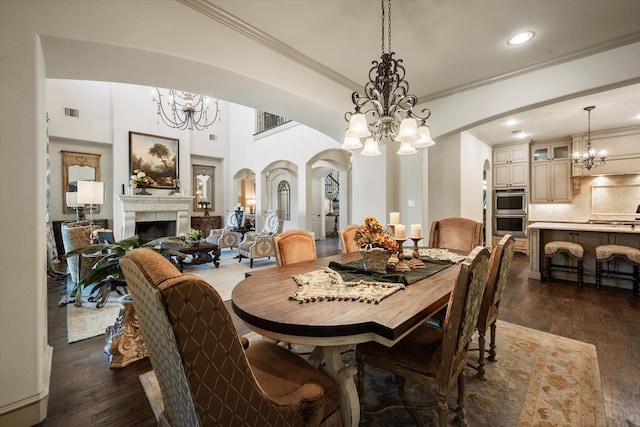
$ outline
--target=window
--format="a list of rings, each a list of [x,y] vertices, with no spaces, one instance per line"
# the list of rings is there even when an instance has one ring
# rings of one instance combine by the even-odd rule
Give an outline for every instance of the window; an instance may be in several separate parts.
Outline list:
[[[278,185],[278,209],[284,211],[284,220],[291,220],[290,207],[290,187],[288,181],[282,180]]]

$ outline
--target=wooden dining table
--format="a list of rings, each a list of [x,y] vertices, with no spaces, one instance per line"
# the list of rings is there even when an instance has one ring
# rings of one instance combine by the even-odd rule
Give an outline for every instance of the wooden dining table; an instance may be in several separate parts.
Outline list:
[[[236,285],[232,292],[232,306],[234,311],[251,330],[268,338],[289,343],[314,346],[320,351],[323,362],[322,370],[338,384],[341,390],[341,410],[344,426],[358,426],[360,418],[360,406],[354,378],[357,368],[345,366],[340,353],[345,347],[364,342],[375,341],[387,346],[392,346],[434,314],[447,305],[452,287],[460,268],[459,264],[455,264],[390,295],[377,304],[357,301],[325,300],[303,303],[288,298],[298,289],[293,276],[327,267],[331,261],[345,263],[361,259],[359,252],[332,256],[295,264],[256,271]]]

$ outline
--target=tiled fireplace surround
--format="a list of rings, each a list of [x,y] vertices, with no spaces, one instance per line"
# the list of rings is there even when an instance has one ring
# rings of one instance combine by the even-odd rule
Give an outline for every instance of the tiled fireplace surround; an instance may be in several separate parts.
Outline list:
[[[123,218],[123,228],[120,238],[124,238],[135,234],[136,226],[136,222],[172,221],[176,221],[176,236],[184,235],[188,232],[190,225],[190,208],[193,198],[192,196],[159,196],[151,195],[147,196],[131,195],[121,195],[117,196],[121,203]]]

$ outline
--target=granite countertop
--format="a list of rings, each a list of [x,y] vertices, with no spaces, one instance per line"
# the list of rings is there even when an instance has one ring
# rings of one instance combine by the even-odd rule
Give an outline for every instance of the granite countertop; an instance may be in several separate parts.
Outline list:
[[[575,222],[533,222],[527,227],[530,229],[540,229],[557,230],[578,231],[603,232],[628,233],[640,234],[640,221],[635,221],[631,220],[627,221],[622,220],[618,221],[599,221],[596,220],[592,221],[579,223]]]

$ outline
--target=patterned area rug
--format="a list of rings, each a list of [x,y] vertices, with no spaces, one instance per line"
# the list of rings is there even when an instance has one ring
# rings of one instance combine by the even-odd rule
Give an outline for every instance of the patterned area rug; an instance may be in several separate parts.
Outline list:
[[[67,320],[68,342],[71,343],[105,334],[106,328],[114,324],[118,316],[120,308],[119,300],[120,296],[116,292],[112,292],[111,296],[103,308],[95,309],[95,303],[88,302],[85,296],[82,307],[75,307],[73,303],[67,304]],[[194,274],[200,277],[216,289],[225,301],[230,300],[233,287],[245,277],[245,273],[251,271],[248,260],[244,259],[239,263],[235,257],[237,250],[227,250],[222,251],[219,268],[215,268],[212,264],[204,264],[185,268],[184,273]],[[277,263],[275,257],[254,260],[253,270],[258,270],[264,268],[275,267]]]
[[[497,331],[497,363],[487,362],[486,373],[488,380],[484,382],[476,379],[474,370],[466,368],[466,414],[470,426],[515,427],[542,427],[561,426],[602,427],[606,425],[603,399],[596,351],[593,345],[499,321]],[[383,371],[367,366],[366,377],[365,406],[372,408],[384,402],[398,399],[396,379]],[[361,416],[361,426],[414,426],[414,422],[404,409],[394,409],[374,417],[366,415]],[[162,409],[162,400],[155,376],[152,371],[139,377],[154,413],[158,414]],[[407,383],[408,396],[416,400],[429,396],[417,386]],[[426,425],[434,423],[436,419],[434,411],[421,411]],[[349,351],[343,354],[345,363],[354,364],[354,351]],[[472,352],[468,360],[473,364],[477,359],[477,352]],[[450,404],[455,405],[455,386],[450,395]],[[250,334],[250,339],[261,339],[254,334]],[[300,352],[306,350],[300,347],[293,349]]]

